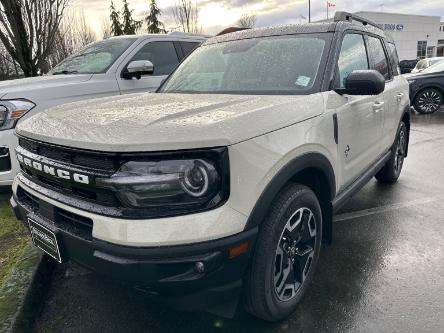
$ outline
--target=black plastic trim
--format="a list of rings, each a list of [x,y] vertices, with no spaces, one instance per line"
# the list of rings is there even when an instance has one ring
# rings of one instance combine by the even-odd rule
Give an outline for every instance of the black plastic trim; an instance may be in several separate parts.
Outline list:
[[[347,201],[349,199],[370,181],[372,177],[376,175],[389,159],[392,152],[393,151],[389,150],[373,164],[357,179],[347,187],[339,192],[335,199],[333,201],[333,212],[337,212]]]
[[[331,201],[335,197],[336,189],[336,183],[334,171],[328,159],[320,153],[308,153],[296,158],[283,167],[267,186],[256,203],[248,219],[245,230],[248,230],[257,227],[262,222],[269,210],[271,204],[281,189],[299,172],[308,168],[315,168],[320,170],[328,179],[330,186],[329,197]]]
[[[338,127],[338,118],[336,113],[334,114],[333,115],[333,119],[334,135],[334,139],[336,144],[338,144],[339,140]]]

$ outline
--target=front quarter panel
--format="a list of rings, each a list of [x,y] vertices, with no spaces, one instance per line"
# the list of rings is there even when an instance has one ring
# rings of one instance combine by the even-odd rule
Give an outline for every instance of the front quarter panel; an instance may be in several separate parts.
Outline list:
[[[250,217],[257,201],[268,185],[285,166],[307,154],[314,153],[324,157],[330,164],[333,170],[337,170],[336,159],[336,145],[334,139],[334,134],[332,118],[322,113],[321,115],[241,143],[229,147],[230,159],[231,183],[230,198],[228,204],[234,209]],[[322,109],[325,107],[323,98],[311,107]],[[337,188],[336,178],[334,183]],[[332,192],[337,192],[335,187]]]

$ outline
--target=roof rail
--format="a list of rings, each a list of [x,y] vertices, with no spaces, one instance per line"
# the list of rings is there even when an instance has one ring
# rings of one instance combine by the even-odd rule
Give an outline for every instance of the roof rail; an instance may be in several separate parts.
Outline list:
[[[203,34],[197,33],[192,33],[177,31],[171,31],[173,32],[169,32],[168,35],[177,36],[183,36],[198,37],[202,37],[207,38],[211,37],[211,36]]]
[[[246,30],[252,29],[251,28],[235,27],[229,27],[216,34],[216,36],[219,36],[230,33],[235,32]]]
[[[361,22],[364,26],[366,25],[370,25],[379,29],[381,29],[381,27],[377,24],[371,21],[361,17],[348,12],[340,11],[336,12],[334,18],[334,22],[348,21],[349,22],[356,21]]]

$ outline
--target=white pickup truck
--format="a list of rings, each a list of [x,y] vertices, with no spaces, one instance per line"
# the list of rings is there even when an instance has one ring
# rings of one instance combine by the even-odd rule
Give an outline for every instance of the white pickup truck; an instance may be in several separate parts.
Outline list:
[[[18,168],[14,152],[18,142],[14,134],[14,128],[19,121],[53,106],[86,99],[138,92],[156,90],[164,79],[176,68],[178,64],[207,38],[201,35],[174,32],[169,34],[162,35],[124,36],[112,38],[92,44],[59,64],[47,75],[39,77],[0,82],[0,186],[6,186],[11,185]]]

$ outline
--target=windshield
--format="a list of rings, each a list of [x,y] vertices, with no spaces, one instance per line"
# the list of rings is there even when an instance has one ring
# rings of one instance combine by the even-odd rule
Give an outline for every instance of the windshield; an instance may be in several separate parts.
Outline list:
[[[69,57],[52,69],[49,73],[50,75],[65,74],[90,74],[105,73],[109,68],[131,44],[135,42],[136,38],[114,38],[95,43],[85,48],[79,52]]]
[[[423,70],[422,73],[431,73],[444,72],[444,60],[440,60],[439,62]]]
[[[326,36],[305,34],[301,35],[267,37],[239,40],[205,46],[197,49],[170,77],[158,92],[175,93],[220,93],[243,94],[291,94],[306,93],[314,86],[325,48]]]

